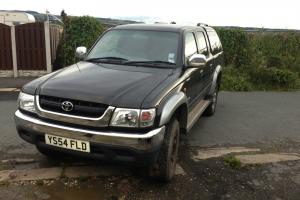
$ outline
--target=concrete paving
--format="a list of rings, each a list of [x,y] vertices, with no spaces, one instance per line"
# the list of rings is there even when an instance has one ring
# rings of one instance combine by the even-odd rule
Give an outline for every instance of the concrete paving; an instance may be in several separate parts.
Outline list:
[[[240,155],[234,156],[239,160],[240,160],[242,164],[261,164],[272,163],[290,161],[295,161],[300,160],[300,155],[296,154],[284,153],[266,153],[264,154],[245,155]]]
[[[203,149],[205,148],[200,149],[194,154],[192,155],[192,159],[196,161],[199,160],[203,160],[211,158],[220,157],[227,154],[234,153],[253,152],[258,152],[261,150],[257,148],[235,147],[225,147],[223,148],[209,148]]]
[[[62,167],[40,168],[34,169],[12,170],[0,170],[0,182],[7,182],[28,181],[47,180],[65,178],[84,178],[99,177],[120,176],[125,174],[129,174],[130,172],[129,168],[124,168],[120,169],[119,167],[113,166],[73,166],[69,167]],[[175,171],[175,175],[184,175],[186,174],[182,167],[178,164]]]
[[[38,77],[20,77],[16,78],[10,77],[4,78],[6,77],[0,77],[0,88],[16,88],[20,89],[22,86],[31,81],[37,78]]]

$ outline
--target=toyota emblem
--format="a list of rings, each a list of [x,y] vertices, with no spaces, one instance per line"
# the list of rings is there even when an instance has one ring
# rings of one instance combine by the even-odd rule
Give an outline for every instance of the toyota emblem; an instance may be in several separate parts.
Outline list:
[[[63,102],[62,102],[61,106],[62,110],[69,112],[72,111],[74,106],[73,105],[70,101],[65,101]]]

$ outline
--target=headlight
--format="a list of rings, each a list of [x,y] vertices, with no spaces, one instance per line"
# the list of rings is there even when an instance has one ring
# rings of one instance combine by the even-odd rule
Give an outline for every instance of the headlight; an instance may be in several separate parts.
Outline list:
[[[110,123],[111,126],[122,127],[148,127],[153,125],[155,116],[155,109],[150,109],[144,110],[134,109],[116,108]]]
[[[22,92],[20,92],[18,100],[19,103],[19,107],[24,110],[31,112],[35,112],[34,95],[30,95]]]

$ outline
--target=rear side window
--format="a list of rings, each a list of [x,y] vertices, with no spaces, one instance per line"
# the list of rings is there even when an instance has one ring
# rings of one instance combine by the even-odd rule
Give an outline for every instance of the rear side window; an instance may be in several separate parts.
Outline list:
[[[196,35],[198,43],[198,50],[200,54],[208,55],[208,50],[206,40],[203,32],[197,32]]]
[[[187,33],[185,37],[185,58],[187,59],[194,54],[197,53],[197,47],[194,35],[193,33]]]
[[[214,54],[216,54],[222,51],[222,46],[219,38],[216,32],[212,30],[210,31],[208,31],[208,36],[210,43],[213,55]]]

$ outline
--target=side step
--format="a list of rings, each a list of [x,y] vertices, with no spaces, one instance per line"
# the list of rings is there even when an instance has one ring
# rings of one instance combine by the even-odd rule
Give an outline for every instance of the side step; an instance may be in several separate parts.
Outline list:
[[[198,119],[209,105],[211,102],[208,100],[201,100],[189,113],[188,117],[187,128],[187,132],[191,131],[190,130],[197,121]]]

